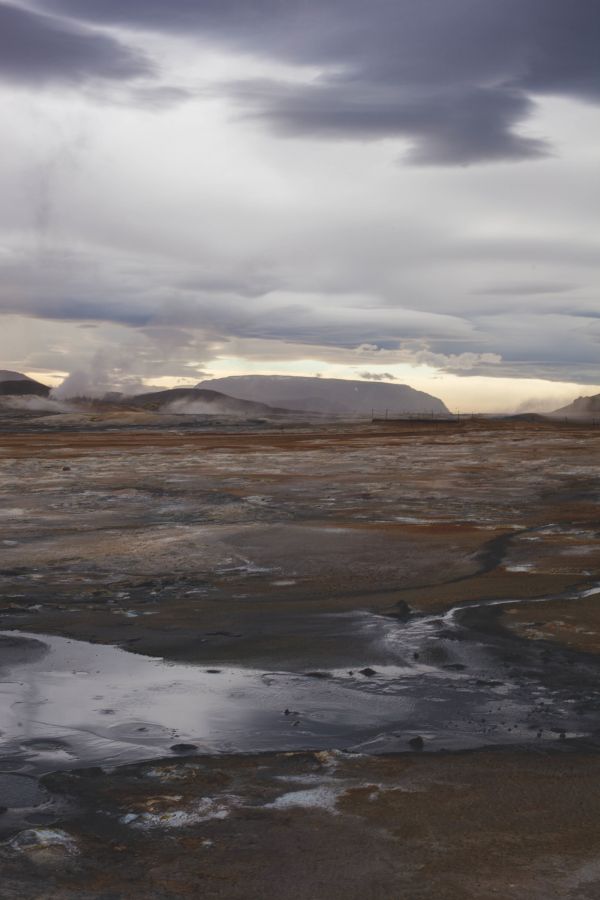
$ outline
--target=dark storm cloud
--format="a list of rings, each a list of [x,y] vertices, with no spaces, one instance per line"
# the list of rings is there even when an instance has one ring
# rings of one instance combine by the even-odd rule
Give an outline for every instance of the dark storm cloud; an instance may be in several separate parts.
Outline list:
[[[483,161],[535,158],[546,155],[549,149],[543,140],[518,136],[510,131],[513,125],[526,117],[534,104],[520,92],[504,89],[439,88],[435,91],[405,93],[387,86],[349,85],[342,83],[317,82],[310,87],[263,81],[232,86],[234,95],[245,109],[244,116],[268,122],[280,133],[295,136],[309,135],[342,139],[373,139],[393,136],[413,138],[417,143],[405,158],[414,164],[464,164]]]
[[[13,82],[37,86],[49,82],[77,84],[89,79],[125,80],[152,74],[153,67],[146,57],[117,40],[89,29],[51,17],[6,4],[0,4],[0,78]]]
[[[375,0],[228,0],[130,0],[49,0],[47,6],[92,21],[156,31],[179,32],[241,52],[301,67],[317,66],[322,74],[308,82],[252,81],[228,86],[246,114],[270,122],[279,132],[325,138],[370,139],[398,136],[413,140],[410,161],[423,164],[463,164],[480,161],[529,159],[549,152],[544,140],[515,132],[531,113],[535,95],[570,96],[593,102],[600,101],[600,67],[597,62],[600,39],[600,4],[595,0]]]

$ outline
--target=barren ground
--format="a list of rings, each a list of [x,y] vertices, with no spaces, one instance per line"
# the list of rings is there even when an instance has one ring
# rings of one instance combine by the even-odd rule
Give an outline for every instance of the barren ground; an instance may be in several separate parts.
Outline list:
[[[334,898],[509,898],[600,898],[600,758],[596,751],[600,710],[600,430],[523,421],[312,427],[214,433],[166,430],[0,433],[0,671],[5,703],[0,749],[0,794],[35,776],[46,792],[34,802],[0,800],[2,897],[68,898],[183,897],[314,900]],[[98,695],[97,706],[47,724],[79,677],[101,677],[92,646],[113,646],[137,655],[142,673],[172,662],[174,680],[211,672],[224,709],[202,733],[193,712],[166,737],[166,722],[149,717],[151,687],[106,709],[109,693]],[[90,670],[44,671],[44,636],[69,637],[90,647]],[[248,710],[243,727],[231,733],[226,704],[233,697]],[[233,691],[222,678],[244,678],[247,670],[258,684]],[[114,768],[124,747],[132,763]],[[97,744],[76,741],[87,727]],[[177,740],[191,745],[178,753],[168,749]],[[110,728],[98,725],[98,715],[109,712]],[[140,703],[134,723],[130,703]]]

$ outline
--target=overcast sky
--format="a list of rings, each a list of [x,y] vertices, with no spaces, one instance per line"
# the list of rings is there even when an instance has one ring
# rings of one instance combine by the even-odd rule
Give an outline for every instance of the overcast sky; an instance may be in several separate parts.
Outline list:
[[[453,409],[549,408],[600,390],[600,173],[600,2],[593,0],[79,0],[0,3],[0,103],[3,124],[0,162],[0,365],[57,384],[68,374],[99,389],[196,382],[206,376],[261,372],[394,379],[438,395]]]

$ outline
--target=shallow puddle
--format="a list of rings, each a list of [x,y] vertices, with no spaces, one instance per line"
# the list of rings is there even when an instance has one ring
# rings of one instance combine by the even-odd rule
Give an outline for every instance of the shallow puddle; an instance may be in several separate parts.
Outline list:
[[[546,740],[589,734],[593,708],[587,714],[560,682],[560,664],[552,670],[526,649],[523,659],[502,657],[508,640],[472,631],[454,617],[414,617],[409,623],[364,613],[355,615],[355,626],[365,638],[365,650],[383,642],[397,660],[397,665],[326,670],[298,674],[239,668],[209,669],[192,665],[174,664],[108,646],[56,637],[13,632],[0,634],[0,770],[36,773],[94,763],[116,764],[182,752],[207,753],[336,748],[376,752],[453,749]]]

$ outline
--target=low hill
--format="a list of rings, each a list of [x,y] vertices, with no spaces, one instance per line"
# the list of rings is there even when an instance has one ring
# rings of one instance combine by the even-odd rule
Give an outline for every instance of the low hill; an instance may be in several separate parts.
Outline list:
[[[550,414],[555,417],[571,418],[584,420],[589,419],[600,419],[600,394],[587,397],[580,397],[567,406],[557,409]]]
[[[415,390],[406,385],[378,382],[295,376],[233,376],[203,381],[197,388],[222,391],[241,400],[265,403],[298,411],[339,415],[369,415],[372,411],[382,416],[387,408],[389,415],[416,414],[448,414],[448,410],[441,400],[426,393]]]
[[[158,411],[187,414],[232,415],[249,417],[254,416],[268,416],[287,412],[262,403],[250,402],[215,391],[196,388],[177,388],[149,393],[123,399],[127,406],[152,411]]]
[[[44,397],[48,396],[50,392],[50,388],[43,384],[20,373],[6,370],[0,370],[0,396],[23,396],[32,395]]]

